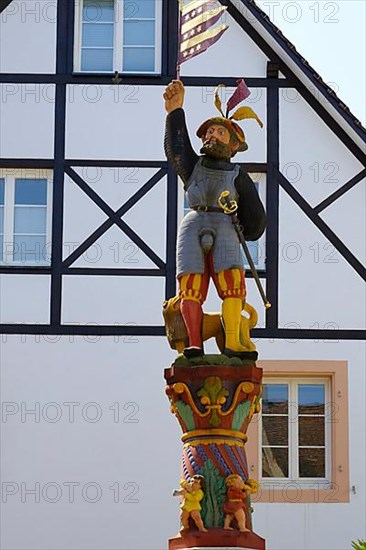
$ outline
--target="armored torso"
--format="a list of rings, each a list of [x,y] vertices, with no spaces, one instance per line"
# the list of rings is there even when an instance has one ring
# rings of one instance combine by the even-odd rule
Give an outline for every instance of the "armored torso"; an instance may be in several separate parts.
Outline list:
[[[230,191],[230,200],[238,200],[238,196],[234,182],[239,173],[239,166],[235,165],[233,170],[222,170],[208,168],[202,165],[202,157],[200,157],[186,185],[186,194],[189,206],[193,208],[201,207],[201,210],[192,210],[185,216],[179,229],[177,251],[177,273],[178,277],[184,274],[193,273],[204,273],[204,253],[201,242],[203,235],[212,235],[213,243],[212,248],[214,269],[216,273],[227,269],[243,267],[243,257],[241,247],[230,217],[220,212],[205,212],[204,207],[218,208],[218,199],[223,191]]]

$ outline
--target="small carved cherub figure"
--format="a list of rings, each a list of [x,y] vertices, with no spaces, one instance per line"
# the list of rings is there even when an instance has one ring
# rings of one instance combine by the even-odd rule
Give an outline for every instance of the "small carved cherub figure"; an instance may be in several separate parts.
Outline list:
[[[232,474],[226,477],[227,493],[227,502],[224,503],[223,508],[225,514],[224,529],[228,530],[232,530],[231,524],[234,518],[236,519],[238,526],[240,532],[246,532],[250,531],[246,526],[246,515],[245,515],[247,495],[249,493],[253,493],[257,491],[257,483],[253,480],[249,480],[245,483],[241,476],[236,474]]]
[[[204,479],[202,475],[194,475],[187,481],[181,481],[181,488],[179,491],[174,491],[173,496],[183,496],[183,501],[181,507],[181,513],[180,518],[182,526],[181,531],[189,529],[189,518],[191,517],[199,531],[206,532],[208,531],[204,526],[201,515],[201,508],[200,501],[203,499],[204,495],[202,488]]]

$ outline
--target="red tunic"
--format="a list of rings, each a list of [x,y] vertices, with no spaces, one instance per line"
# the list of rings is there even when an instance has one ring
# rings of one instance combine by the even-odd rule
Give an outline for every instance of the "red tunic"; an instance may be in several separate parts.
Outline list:
[[[234,514],[241,509],[245,510],[246,508],[245,502],[247,496],[245,491],[241,489],[233,487],[229,487],[227,491],[227,496],[228,500],[223,504],[223,510],[225,514]]]

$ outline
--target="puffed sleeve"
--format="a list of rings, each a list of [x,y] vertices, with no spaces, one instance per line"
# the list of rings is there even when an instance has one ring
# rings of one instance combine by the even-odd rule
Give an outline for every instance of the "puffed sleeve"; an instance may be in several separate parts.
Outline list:
[[[235,186],[239,196],[238,205],[238,217],[243,228],[244,238],[249,241],[254,241],[260,238],[266,227],[266,214],[254,183],[248,174],[241,169],[240,172],[235,181]]]

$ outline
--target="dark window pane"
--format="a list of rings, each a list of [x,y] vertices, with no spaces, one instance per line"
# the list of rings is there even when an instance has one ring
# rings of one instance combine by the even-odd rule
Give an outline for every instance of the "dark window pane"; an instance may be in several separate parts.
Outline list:
[[[299,451],[299,476],[302,478],[325,478],[325,449],[318,449],[300,448]]]
[[[288,448],[274,448],[268,447],[266,448],[262,448],[262,477],[274,477],[279,478],[284,477],[288,477]]]
[[[303,417],[299,416],[299,446],[325,446],[325,422],[324,417]]]
[[[15,204],[20,205],[20,204],[29,205],[47,205],[47,179],[15,179]]]
[[[0,205],[4,205],[5,185],[5,180],[2,178],[0,178]]]
[[[125,45],[143,45],[154,46],[155,42],[155,23],[152,21],[130,21],[126,20],[124,23],[124,35],[123,40]]]
[[[108,23],[104,24],[86,24],[83,26],[82,37],[82,47],[113,47],[113,39],[114,27],[113,23]]]
[[[287,414],[288,410],[288,386],[280,384],[264,384],[263,388],[262,409],[263,413],[282,414]]]
[[[288,416],[262,416],[262,445],[288,445]]]
[[[81,59],[81,71],[113,71],[113,49],[104,49],[100,50],[96,49],[83,49]]]
[[[325,406],[325,385],[302,385],[301,383],[298,388],[299,414],[324,414]]]
[[[2,206],[0,206],[0,234],[3,234],[4,228],[4,207]]]
[[[124,48],[124,56],[123,69],[126,71],[133,71],[150,72],[154,71],[155,67],[155,52],[154,48],[143,47],[145,48]]]
[[[92,22],[113,22],[114,16],[114,0],[84,0],[83,5],[83,21]]]

